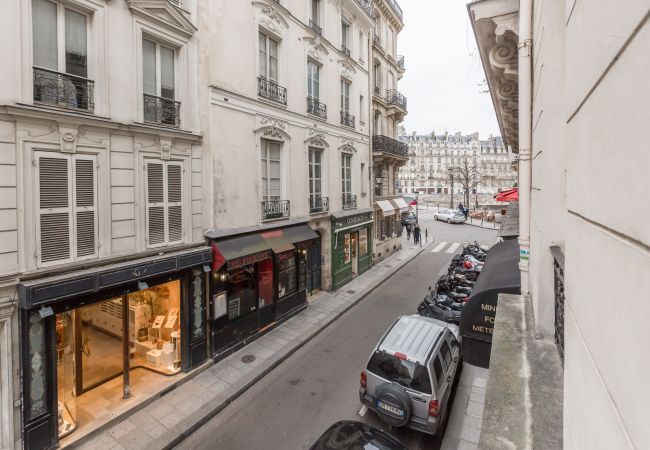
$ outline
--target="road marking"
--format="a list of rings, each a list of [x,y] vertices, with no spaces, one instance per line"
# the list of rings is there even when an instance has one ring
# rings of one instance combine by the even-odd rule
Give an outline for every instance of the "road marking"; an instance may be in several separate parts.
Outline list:
[[[363,405],[359,411],[358,410],[358,415],[362,417],[364,417],[368,409],[366,405]]]
[[[443,249],[447,244],[447,242],[442,242],[432,250],[431,253],[436,253]]]
[[[460,246],[460,243],[456,242],[455,242],[447,249],[446,253],[455,253],[456,249]]]

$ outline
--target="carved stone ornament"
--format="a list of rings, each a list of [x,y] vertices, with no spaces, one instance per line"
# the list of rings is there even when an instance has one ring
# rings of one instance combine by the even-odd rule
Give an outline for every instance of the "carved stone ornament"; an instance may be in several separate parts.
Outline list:
[[[75,126],[65,125],[59,124],[59,130],[60,138],[61,152],[66,153],[73,153],[76,151],[76,147],[78,134],[78,128]]]
[[[327,49],[322,43],[321,36],[316,36],[318,37],[314,38],[309,43],[310,38],[306,38],[305,41],[309,42],[308,46],[306,51],[309,57],[310,57],[322,64],[325,60],[325,57],[328,53]]]
[[[160,140],[161,160],[168,160],[170,159],[171,151],[174,145],[172,139],[162,138]]]
[[[339,61],[340,65],[340,75],[350,80],[352,80],[356,71],[352,65],[346,60],[341,60]]]
[[[260,125],[256,131],[261,132],[264,137],[272,138],[280,140],[290,140],[291,138],[287,132],[287,122],[282,120],[273,118],[265,117],[261,117],[259,121]]]
[[[278,35],[282,35],[283,29],[288,28],[288,23],[278,11],[273,7],[265,3],[259,2],[255,2],[252,4],[259,8],[260,14],[259,12],[258,18],[260,25]]]
[[[324,148],[329,146],[326,140],[326,136],[324,132],[318,129],[314,128],[307,128],[307,134],[308,136],[305,142],[308,146],[312,146]]]
[[[356,153],[357,151],[354,144],[354,140],[353,140],[349,138],[342,138],[341,143],[340,147],[339,145],[339,150],[350,153]]]
[[[13,313],[14,309],[14,305],[10,304],[0,306],[0,321],[3,321],[11,317]]]

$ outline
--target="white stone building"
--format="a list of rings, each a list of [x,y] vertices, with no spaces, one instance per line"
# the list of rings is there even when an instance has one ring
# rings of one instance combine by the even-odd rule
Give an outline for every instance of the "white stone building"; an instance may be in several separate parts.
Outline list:
[[[530,411],[543,413],[548,405],[563,401],[563,429],[546,430],[540,421],[536,433],[555,433],[564,448],[650,448],[647,407],[650,396],[647,380],[650,357],[650,330],[646,320],[650,315],[648,297],[650,265],[650,200],[646,183],[650,155],[642,144],[650,112],[650,91],[646,82],[650,64],[646,51],[650,46],[650,5],[646,2],[604,0],[596,2],[529,0],[483,0],[467,4],[504,142],[518,157],[520,270],[523,293],[536,340],[555,342],[564,365],[556,364],[562,392],[542,389],[541,385],[529,384],[529,393],[543,401],[531,404]],[[550,356],[540,354],[527,356],[530,364]]]
[[[371,218],[360,217],[370,209],[370,158],[369,87],[370,41],[373,25],[371,1],[347,0],[339,2],[290,0],[248,2],[212,1],[202,1],[205,8],[206,41],[225,45],[209,45],[205,51],[209,61],[210,108],[204,114],[212,156],[212,229],[217,237],[232,237],[257,230],[281,229],[298,224],[308,224],[319,236],[301,247],[306,253],[307,291],[336,288],[370,266],[371,252],[369,230]],[[342,220],[359,225],[354,229],[346,225],[346,233],[332,232],[332,224]],[[233,37],[237,35],[237,45],[229,45]],[[336,242],[346,236],[343,245]]]
[[[407,113],[407,99],[398,89],[398,82],[405,72],[405,57],[397,54],[397,38],[404,26],[402,10],[396,0],[375,0],[375,23],[372,47],[372,84],[373,88],[372,103],[372,153],[373,163],[372,178],[375,222],[374,255],[376,261],[383,259],[401,248],[401,231],[400,217],[408,212],[408,207],[396,189],[398,169],[407,162],[407,146],[398,140],[398,128]]]
[[[511,160],[501,138],[491,136],[483,141],[479,139],[478,133],[467,135],[461,133],[436,135],[433,131],[430,135],[404,134],[399,138],[408,145],[409,153],[409,162],[401,168],[398,175],[399,189],[403,194],[426,194],[434,203],[437,198],[441,201],[451,196],[452,188],[449,170],[467,163],[469,167],[475,167],[476,173],[480,174],[481,180],[470,196],[470,204],[491,202],[497,192],[511,188],[516,179],[516,173],[512,168]],[[456,179],[453,188],[453,193],[458,200],[462,199],[464,188]]]
[[[0,405],[0,448],[50,448],[62,439],[73,439],[95,424],[85,407],[98,390],[86,392],[90,383],[105,383],[112,357],[122,361],[127,330],[119,318],[141,307],[129,292],[167,292],[167,313],[172,313],[172,303],[183,303],[176,310],[189,315],[187,294],[202,297],[204,279],[200,261],[206,260],[203,231],[209,221],[203,214],[203,146],[199,120],[196,3],[190,0],[179,7],[168,1],[10,0],[3,2],[0,23],[2,69],[0,73]],[[135,377],[129,384],[129,367],[116,369],[120,376],[106,383],[117,383],[117,398],[143,392]],[[191,332],[183,318],[169,327],[189,342]],[[192,364],[183,349],[183,358],[174,363],[169,373],[188,370]],[[102,340],[109,330],[96,319],[101,314],[115,322],[114,337]],[[120,344],[107,353],[101,347],[113,339]],[[195,287],[186,289],[192,276]],[[136,351],[133,361],[145,356]],[[94,357],[80,355],[82,348]],[[83,343],[73,336],[73,326]],[[76,357],[75,375],[70,371]]]

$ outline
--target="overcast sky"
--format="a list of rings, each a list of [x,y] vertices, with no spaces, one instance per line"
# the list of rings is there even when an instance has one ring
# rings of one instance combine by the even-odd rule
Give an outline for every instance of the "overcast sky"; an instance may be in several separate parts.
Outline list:
[[[420,134],[429,134],[433,129],[437,133],[454,133],[458,131],[467,134],[478,131],[483,139],[490,134],[496,135],[500,134],[489,93],[478,93],[488,88],[480,85],[485,78],[466,8],[467,0],[397,0],[404,13],[405,27],[398,36],[398,54],[405,55],[406,71],[398,86],[400,91],[408,98],[408,113],[403,124],[408,132],[416,131]]]

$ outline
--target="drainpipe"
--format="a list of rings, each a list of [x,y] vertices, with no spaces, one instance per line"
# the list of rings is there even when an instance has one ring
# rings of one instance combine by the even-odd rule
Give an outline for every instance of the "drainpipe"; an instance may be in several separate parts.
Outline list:
[[[531,171],[532,125],[532,7],[533,0],[520,0],[519,24],[518,63],[518,81],[519,151],[519,237],[518,241],[520,250],[519,268],[521,272],[521,292],[524,296],[529,294],[529,262],[530,240],[531,188],[532,169]]]

